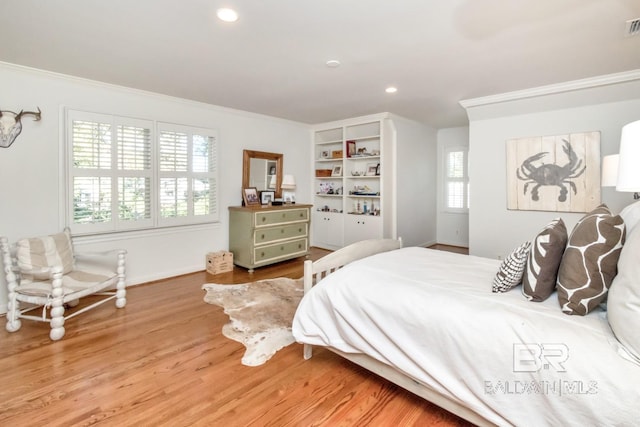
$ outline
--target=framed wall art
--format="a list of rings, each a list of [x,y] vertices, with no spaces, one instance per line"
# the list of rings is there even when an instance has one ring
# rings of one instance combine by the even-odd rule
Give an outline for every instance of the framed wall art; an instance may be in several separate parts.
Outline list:
[[[589,212],[601,203],[600,182],[600,131],[550,136],[511,139],[506,141],[507,193],[507,208],[511,210],[530,210],[568,212]]]

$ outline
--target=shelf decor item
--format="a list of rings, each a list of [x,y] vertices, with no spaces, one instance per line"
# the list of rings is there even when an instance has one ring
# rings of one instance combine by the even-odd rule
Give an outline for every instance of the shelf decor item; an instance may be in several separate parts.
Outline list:
[[[336,165],[338,166],[334,166],[332,171],[331,174],[332,177],[338,177],[342,176],[342,166]]]
[[[315,173],[316,175],[316,177],[330,177],[332,173],[332,169],[316,169]]]
[[[333,150],[332,153],[332,158],[335,159],[339,159],[343,157],[343,150]]]
[[[356,154],[356,142],[352,140],[348,140],[347,142],[346,140],[347,156],[349,158]]]

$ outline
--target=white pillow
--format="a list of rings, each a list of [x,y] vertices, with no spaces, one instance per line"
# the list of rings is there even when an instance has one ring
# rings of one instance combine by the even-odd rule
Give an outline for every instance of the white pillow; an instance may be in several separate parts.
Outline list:
[[[620,216],[623,218],[626,228],[627,237],[631,233],[632,229],[640,222],[640,201],[628,205],[620,212]]]
[[[618,340],[630,354],[640,361],[640,231],[630,235],[624,245],[618,261],[618,272],[611,285],[608,296],[607,305],[607,314],[609,323]]]

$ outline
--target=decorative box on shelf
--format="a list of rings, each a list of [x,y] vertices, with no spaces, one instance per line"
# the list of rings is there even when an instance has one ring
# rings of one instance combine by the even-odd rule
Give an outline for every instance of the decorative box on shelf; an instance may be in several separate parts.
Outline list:
[[[208,273],[213,275],[225,272],[233,271],[233,253],[226,251],[219,251],[217,252],[213,252],[207,253],[206,258],[206,269]]]
[[[332,174],[332,169],[315,169],[316,177],[330,177]]]
[[[343,150],[335,150],[331,152],[333,160],[334,159],[338,159],[343,157]]]

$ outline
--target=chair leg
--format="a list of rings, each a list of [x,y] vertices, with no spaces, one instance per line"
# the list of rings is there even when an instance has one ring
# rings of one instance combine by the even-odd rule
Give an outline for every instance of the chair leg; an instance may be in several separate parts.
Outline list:
[[[115,303],[117,308],[121,308],[125,307],[126,303],[126,293],[125,270],[125,252],[123,251],[118,254],[118,264],[117,269],[118,277],[118,281],[116,285],[116,301]]]
[[[50,339],[54,341],[59,340],[65,335],[65,330],[64,326],[65,320],[64,315],[65,309],[63,303],[62,274],[62,270],[57,270],[53,273],[52,286],[52,292],[51,296],[52,298],[50,316],[51,314],[50,327],[51,325]]]
[[[6,330],[9,332],[14,332],[18,331],[21,327],[21,320],[19,319],[20,311],[19,302],[16,298],[16,293],[11,291],[8,297],[7,310],[6,318],[7,316]]]
[[[12,264],[7,239],[3,236],[0,240],[0,245],[3,255],[3,261],[7,286],[7,310],[6,319],[7,317],[6,330],[9,332],[15,332],[21,328],[20,311],[20,304],[17,298],[17,278],[12,269]]]

